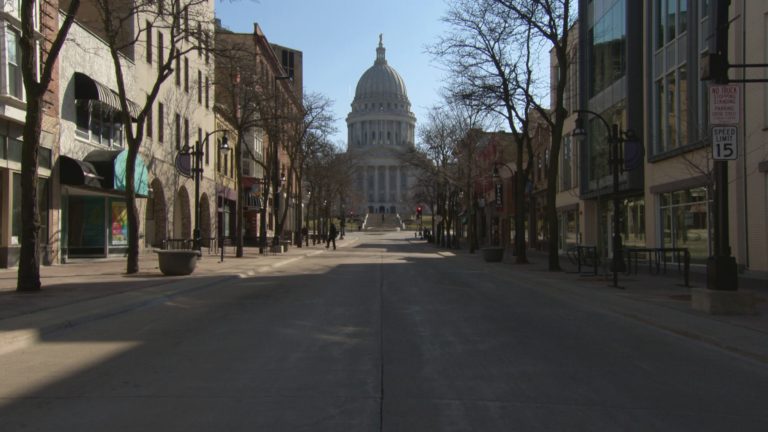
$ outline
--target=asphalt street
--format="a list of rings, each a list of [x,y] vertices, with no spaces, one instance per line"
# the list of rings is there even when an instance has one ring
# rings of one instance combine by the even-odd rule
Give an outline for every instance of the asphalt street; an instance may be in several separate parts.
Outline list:
[[[660,431],[768,431],[768,364],[622,316],[589,296],[579,296],[561,286],[561,278],[485,263],[475,258],[439,250],[400,233],[368,233],[351,246],[317,253],[266,272],[239,278],[218,276],[182,293],[53,332],[32,345],[0,355],[0,430],[7,431]]]

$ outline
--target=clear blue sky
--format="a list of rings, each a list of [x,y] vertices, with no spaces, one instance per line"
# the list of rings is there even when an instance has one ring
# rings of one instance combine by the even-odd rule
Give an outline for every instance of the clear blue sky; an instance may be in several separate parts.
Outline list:
[[[444,27],[440,20],[446,7],[442,0],[240,0],[216,0],[216,14],[224,26],[235,32],[252,32],[254,22],[259,24],[270,42],[302,51],[304,62],[304,86],[306,91],[322,93],[334,101],[334,114],[338,131],[333,138],[333,142],[342,142],[346,150],[346,125],[344,120],[349,112],[356,84],[363,72],[374,64],[379,33],[383,33],[388,63],[397,70],[404,80],[413,111],[417,117],[417,128],[424,120],[427,109],[438,102],[444,74],[431,56],[425,53],[426,46],[436,42]]]

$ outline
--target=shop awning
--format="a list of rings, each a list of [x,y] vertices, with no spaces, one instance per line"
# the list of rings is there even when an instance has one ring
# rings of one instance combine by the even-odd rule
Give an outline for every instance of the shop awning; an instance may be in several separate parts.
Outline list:
[[[82,73],[77,72],[74,74],[75,84],[75,100],[95,100],[117,111],[122,111],[118,93],[107,86]],[[131,101],[127,100],[130,117],[135,120],[140,111],[139,106]]]
[[[91,163],[64,156],[59,156],[60,172],[60,178],[62,183],[66,185],[101,189],[103,177],[98,175],[96,169]]]
[[[124,192],[127,184],[125,178],[128,149],[115,151],[109,150],[96,150],[89,153],[83,160],[90,163],[97,169],[97,171],[104,179],[103,183],[106,188]],[[134,178],[134,189],[137,195],[143,197],[148,197],[148,172],[143,158],[139,155],[136,159],[135,163]]]
[[[122,194],[125,190],[125,180],[127,156],[128,150],[113,151],[109,150],[95,150],[88,154],[82,161],[63,155],[59,157],[61,183],[66,185],[94,189],[106,194]],[[134,189],[138,197],[148,197],[149,192],[148,183],[148,173],[143,159],[139,155],[135,162]]]

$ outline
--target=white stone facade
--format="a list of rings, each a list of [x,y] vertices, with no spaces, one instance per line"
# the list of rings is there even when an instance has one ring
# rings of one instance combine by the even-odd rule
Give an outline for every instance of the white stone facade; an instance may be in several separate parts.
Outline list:
[[[353,109],[347,117],[348,133],[348,152],[356,154],[358,168],[353,188],[354,192],[350,198],[350,207],[358,209],[359,213],[400,213],[411,207],[410,190],[414,182],[411,170],[404,162],[401,156],[405,151],[414,148],[416,118],[410,110],[411,106],[403,79],[394,69],[387,64],[384,45],[380,39],[375,63],[361,77],[357,85],[355,97],[351,105]]]

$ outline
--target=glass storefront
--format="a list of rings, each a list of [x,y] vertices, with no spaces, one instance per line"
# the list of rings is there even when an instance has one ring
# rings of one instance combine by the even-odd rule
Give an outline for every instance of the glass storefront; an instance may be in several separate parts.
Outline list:
[[[579,244],[580,237],[579,228],[579,212],[578,208],[574,208],[574,209],[562,211],[558,213],[558,217],[560,226],[560,236],[559,247],[561,251],[566,251],[570,248]]]
[[[705,262],[711,251],[711,241],[712,237],[710,219],[712,201],[709,198],[706,187],[691,189],[659,194],[661,226],[660,230],[662,237],[663,246],[667,248],[688,248],[693,262]]]
[[[67,254],[69,258],[86,257],[103,257],[113,254],[121,254],[127,252],[128,240],[127,206],[124,199],[100,196],[78,195],[68,195],[67,200],[64,224],[66,231],[65,243],[67,247]]]

